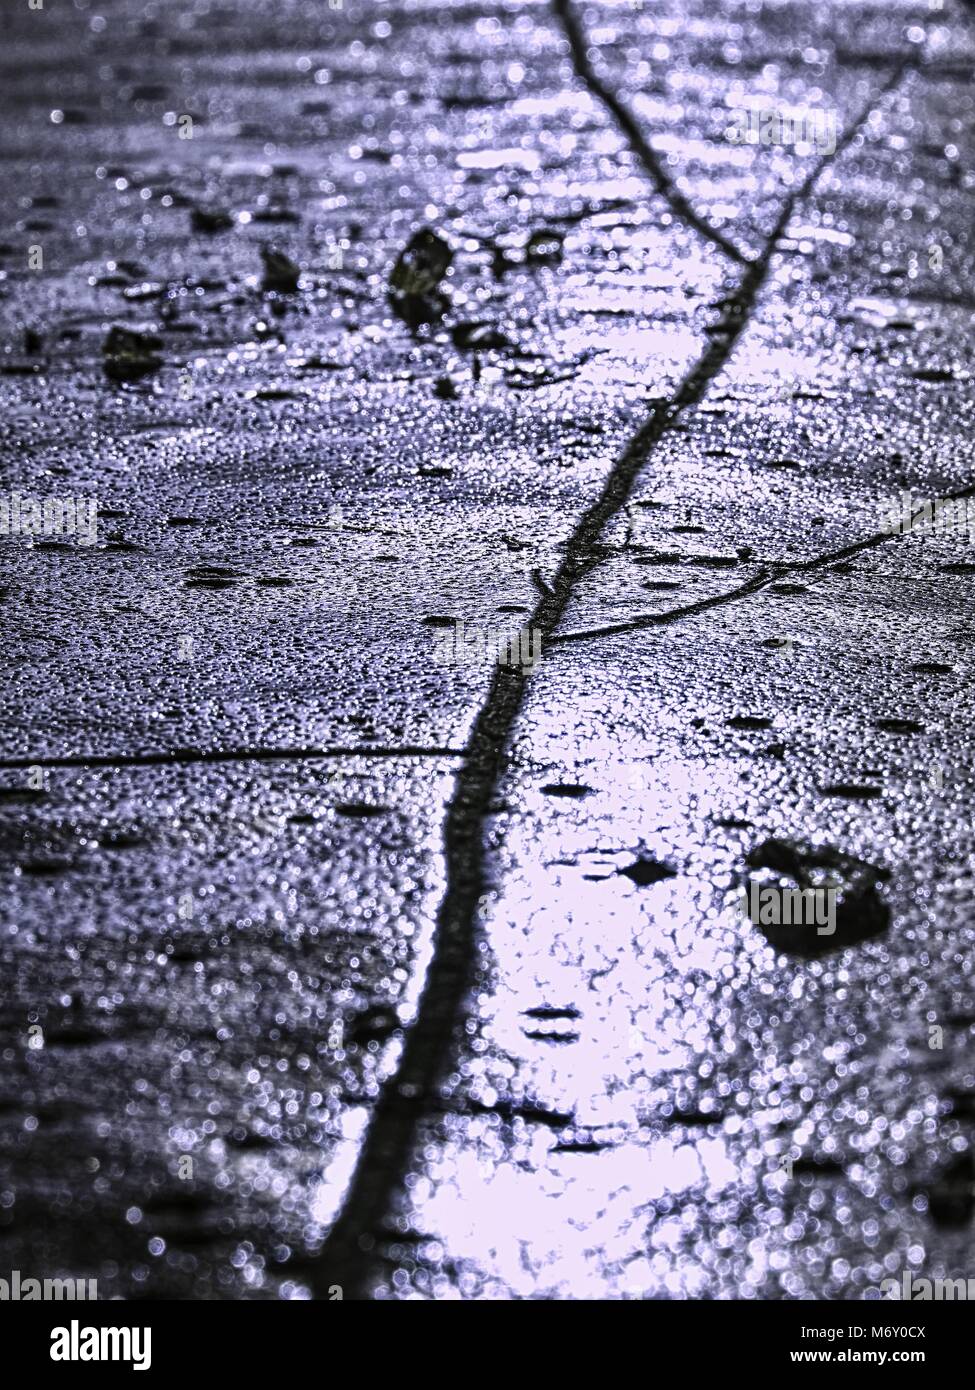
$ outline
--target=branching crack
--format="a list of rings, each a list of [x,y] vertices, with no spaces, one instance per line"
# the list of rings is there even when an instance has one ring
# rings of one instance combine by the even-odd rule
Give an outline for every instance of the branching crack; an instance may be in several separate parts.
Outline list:
[[[379,1275],[381,1231],[394,1213],[424,1120],[442,1110],[449,1067],[468,1015],[468,999],[478,977],[481,899],[487,890],[485,826],[495,804],[509,740],[524,700],[532,671],[499,665],[470,733],[443,829],[447,886],[438,913],[428,968],[414,1021],[406,1032],[399,1064],[377,1100],[344,1201],[317,1261],[311,1287],[316,1297],[326,1297],[329,1285],[342,1284],[346,1298],[368,1298]],[[698,403],[727,362],[751,316],[778,244],[799,201],[806,197],[828,164],[842,152],[877,101],[901,79],[904,63],[849,128],[836,150],[817,164],[799,188],[788,197],[760,255],[746,262],[741,254],[683,204],[682,216],[745,267],[733,298],[741,310],[719,331],[669,401],[658,402],[614,463],[598,496],[578,521],[553,580],[543,588],[527,625],[541,630],[543,647],[551,641],[580,582],[603,561],[606,551],[598,542],[608,523],[623,510],[640,475],[666,431],[683,412]],[[645,166],[655,179],[656,159],[621,102],[601,84],[593,88],[610,109],[635,148],[647,150]],[[584,38],[566,0],[552,0],[570,40],[578,70],[582,53],[584,78],[591,86]],[[765,574],[751,583],[757,588],[771,577]]]

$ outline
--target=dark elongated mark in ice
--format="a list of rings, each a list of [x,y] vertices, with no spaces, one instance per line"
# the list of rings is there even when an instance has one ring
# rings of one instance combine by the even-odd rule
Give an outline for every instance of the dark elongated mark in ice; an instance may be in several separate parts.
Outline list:
[[[456,758],[465,756],[465,749],[419,745],[386,746],[366,745],[349,745],[324,748],[266,748],[206,749],[184,748],[138,754],[85,754],[58,756],[30,756],[0,760],[0,770],[21,770],[33,767],[94,769],[101,768],[117,769],[160,766],[223,763],[280,762],[329,759],[343,757],[382,758],[415,757]]]
[[[624,622],[553,635],[547,642],[548,647],[635,631],[653,626],[666,626],[690,616],[737,601],[761,590],[789,575],[814,572],[896,539],[896,533],[884,529],[845,546],[802,561],[780,564],[757,573],[742,585],[691,604],[629,619]],[[959,491],[946,495],[944,500],[959,500],[975,495],[975,483]]]
[[[631,111],[615,92],[600,78],[590,62],[586,40],[569,0],[553,0],[554,9],[569,44],[576,75],[598,101],[610,112],[657,191],[667,202],[677,216],[739,265],[747,265],[747,258],[724,234],[696,212],[666,170],[659,157],[645,137]]]
[[[479,901],[487,888],[484,826],[505,766],[506,747],[523,702],[531,672],[500,664],[472,729],[445,820],[444,838],[447,887],[437,915],[432,953],[414,1021],[406,1033],[399,1067],[383,1088],[372,1115],[343,1204],[326,1240],[310,1282],[315,1297],[327,1297],[328,1287],[340,1282],[348,1299],[369,1297],[378,1278],[380,1230],[402,1188],[423,1120],[444,1108],[441,1086],[468,1009],[468,996],[477,979]],[[877,102],[899,83],[908,65],[905,61],[849,127],[834,151],[818,162],[801,186],[789,195],[759,257],[747,262],[733,298],[740,307],[726,331],[716,336],[670,400],[660,401],[613,465],[598,498],[584,513],[564,549],[563,558],[551,584],[544,587],[528,625],[541,629],[543,650],[556,630],[580,582],[600,564],[606,549],[598,546],[603,530],[628,502],[632,489],[663,435],[682,413],[699,402],[727,361],[750,318],[778,244],[788,226],[796,205],[809,194],[826,167],[845,149]],[[619,121],[622,103],[611,108]],[[556,7],[568,14],[564,1]]]

